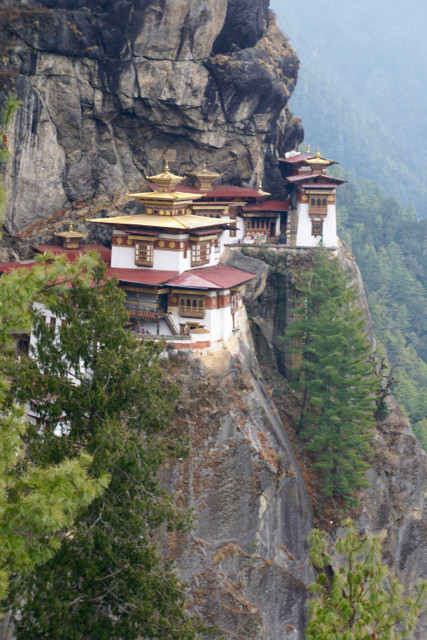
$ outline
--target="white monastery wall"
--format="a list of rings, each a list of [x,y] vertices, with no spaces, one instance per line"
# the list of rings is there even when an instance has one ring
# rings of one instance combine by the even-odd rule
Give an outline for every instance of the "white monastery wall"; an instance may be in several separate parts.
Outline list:
[[[277,219],[276,217],[275,235],[276,237],[280,235],[281,219],[281,214],[278,214]]]
[[[309,215],[309,203],[299,203],[297,211],[298,217],[298,224],[296,244],[298,246],[314,247],[319,245],[321,240],[321,236],[312,236],[312,221]],[[335,204],[328,204],[327,211],[327,215],[324,219],[323,226],[323,246],[330,247],[337,246],[336,223],[336,208]]]

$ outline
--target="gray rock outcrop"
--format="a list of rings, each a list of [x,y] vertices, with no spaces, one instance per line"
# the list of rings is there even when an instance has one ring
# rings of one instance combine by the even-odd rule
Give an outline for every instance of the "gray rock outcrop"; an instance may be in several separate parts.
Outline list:
[[[255,186],[261,178],[265,189],[279,195],[283,187],[276,157],[302,140],[303,134],[300,120],[292,116],[287,105],[297,78],[299,61],[268,11],[268,0],[162,0],[112,0],[103,2],[71,0],[44,0],[13,10],[0,9],[3,36],[10,39],[9,57],[0,71],[13,76],[14,89],[23,103],[9,132],[14,159],[6,168],[6,184],[10,197],[4,224],[9,234],[34,241],[46,234],[51,224],[73,218],[82,221],[91,214],[107,215],[126,203],[125,192],[144,188],[145,176],[160,171],[165,157],[174,172],[183,174],[207,161],[209,167],[223,174],[223,182]]]
[[[308,559],[307,537],[312,526],[312,510],[295,455],[277,411],[261,378],[260,370],[252,349],[241,341],[233,353],[225,350],[221,357],[190,358],[183,356],[172,358],[169,367],[182,390],[173,427],[191,436],[192,442],[190,457],[179,464],[171,463],[165,472],[169,486],[174,489],[180,506],[194,509],[194,527],[191,534],[168,534],[165,544],[170,559],[174,559],[180,578],[188,584],[187,603],[191,611],[218,625],[219,633],[214,637],[280,640],[303,640],[306,617],[307,585],[313,581],[313,571]]]

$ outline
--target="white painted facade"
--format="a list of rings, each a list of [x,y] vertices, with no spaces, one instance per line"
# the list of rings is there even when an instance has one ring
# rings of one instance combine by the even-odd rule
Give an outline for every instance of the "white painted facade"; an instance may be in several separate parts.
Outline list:
[[[328,203],[327,208],[327,214],[323,219],[323,236],[312,236],[312,219],[316,220],[317,217],[312,218],[309,214],[309,204],[304,202],[298,202],[297,212],[298,220],[296,246],[315,247],[321,243],[326,247],[336,247],[338,244],[337,238],[336,215],[336,207],[335,203]]]
[[[235,314],[234,323],[230,304],[224,307],[206,308],[204,317],[199,319],[179,315],[179,308],[178,304],[176,306],[168,305],[168,310],[171,314],[176,325],[179,326],[188,322],[196,322],[210,333],[202,334],[193,334],[201,341],[209,340],[212,343],[223,340],[228,340],[236,327],[236,318],[238,314],[237,309]],[[218,295],[216,291],[210,291],[206,297],[216,301],[218,300]],[[230,290],[220,290],[220,297],[231,296]],[[239,296],[238,309],[242,306],[241,296]],[[170,332],[163,335],[172,335]],[[179,294],[175,295],[179,298]]]
[[[154,249],[152,267],[142,267],[135,264],[135,250],[134,246],[127,246],[125,242],[121,245],[115,244],[112,245],[111,261],[111,267],[115,268],[132,269],[150,269],[166,271],[178,271],[179,273],[196,267],[191,265],[191,250],[187,249],[185,258],[185,249],[178,250],[163,250],[159,248]],[[222,252],[226,244],[236,244],[244,238],[244,224],[242,218],[237,218],[236,225],[237,226],[236,237],[230,237],[230,230],[224,230],[219,237],[219,244],[218,249],[211,243],[210,258],[209,262],[199,266],[214,266],[218,264]],[[176,235],[163,233],[158,235],[157,240],[172,241],[177,245],[180,243],[187,243],[190,237],[190,233]],[[127,234],[119,230],[115,230],[113,234],[113,238],[121,237],[126,238]]]

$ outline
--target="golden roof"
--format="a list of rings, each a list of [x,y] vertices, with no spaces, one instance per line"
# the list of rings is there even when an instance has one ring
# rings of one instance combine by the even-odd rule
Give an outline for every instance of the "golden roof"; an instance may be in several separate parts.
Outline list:
[[[191,230],[199,228],[210,227],[221,225],[225,223],[234,223],[235,220],[228,218],[212,218],[204,216],[199,216],[191,214],[187,214],[179,216],[166,216],[139,214],[140,215],[120,216],[112,218],[107,218],[89,219],[88,222],[116,225],[127,225],[145,227],[157,227],[170,228],[182,230]]]
[[[141,201],[148,201],[146,202],[159,201],[168,202],[169,204],[175,202],[193,200],[198,199],[203,196],[200,194],[177,192],[163,192],[157,191],[153,192],[149,192],[133,193],[127,193],[126,195],[134,198]]]
[[[209,179],[212,181],[217,178],[221,176],[222,174],[214,172],[209,171],[206,166],[206,162],[205,160],[202,170],[198,170],[191,172],[186,172],[186,176],[187,175],[194,178],[201,179]]]
[[[55,231],[54,235],[63,238],[77,238],[81,239],[87,236],[89,234],[83,234],[76,231],[74,231],[72,222],[69,225],[69,229],[70,230],[57,233]]]
[[[173,184],[174,185],[184,180],[184,178],[173,174],[169,171],[168,162],[167,160],[165,161],[164,170],[162,173],[152,176],[146,176],[147,179],[157,184],[162,185],[168,186]]]
[[[320,151],[318,146],[317,151],[315,157],[309,160],[305,159],[305,163],[311,166],[328,166],[332,164],[337,164],[336,162],[331,160],[325,159],[320,157]]]

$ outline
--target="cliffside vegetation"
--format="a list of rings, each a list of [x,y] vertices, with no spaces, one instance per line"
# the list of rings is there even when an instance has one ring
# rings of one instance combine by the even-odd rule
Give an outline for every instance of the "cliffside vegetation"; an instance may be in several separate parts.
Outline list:
[[[380,383],[374,373],[374,363],[369,359],[371,348],[364,331],[365,320],[361,309],[357,304],[357,293],[354,286],[348,286],[348,279],[338,262],[332,259],[329,250],[317,249],[313,269],[302,273],[297,287],[299,295],[296,305],[295,317],[287,332],[286,336],[299,356],[298,378],[302,393],[301,413],[297,428],[298,433],[313,456],[313,470],[319,472],[322,489],[322,498],[343,498],[347,507],[359,503],[351,496],[355,488],[367,485],[364,474],[369,465],[364,461],[369,451],[370,432],[374,427],[374,409],[371,395],[377,391]]]
[[[394,196],[386,196],[380,187],[368,181],[355,182],[354,177],[337,167],[335,172],[350,181],[338,189],[338,234],[352,249],[362,273],[378,342],[379,356],[385,356],[390,364],[396,357],[398,365],[396,376],[397,382],[393,390],[404,412],[411,421],[416,435],[423,446],[427,446],[427,220],[417,221],[413,207],[403,208]]]
[[[424,609],[427,595],[427,582],[421,579],[411,595],[403,594],[403,588],[396,578],[389,578],[389,571],[387,565],[382,563],[382,546],[379,538],[371,534],[361,534],[350,519],[345,524],[344,535],[340,536],[334,546],[334,555],[339,558],[339,564],[332,576],[328,570],[332,562],[326,539],[325,532],[314,529],[309,537],[310,553],[310,560],[317,569],[316,582],[310,585],[311,591],[318,596],[309,603],[310,620],[306,632],[306,640],[401,640],[414,630],[418,619]]]
[[[129,317],[123,303],[125,293],[119,290],[115,280],[105,280],[105,264],[97,264],[92,274],[94,286],[89,286],[80,280],[73,281],[72,288],[50,302],[49,307],[55,316],[62,319],[59,342],[55,327],[46,324],[41,313],[34,316],[34,333],[38,341],[31,358],[11,361],[8,374],[13,383],[11,394],[21,403],[30,397],[45,428],[29,426],[25,440],[29,458],[37,466],[66,462],[83,449],[93,457],[91,472],[96,479],[108,472],[111,476],[109,487],[89,508],[81,509],[72,535],[65,536],[56,558],[27,578],[14,581],[14,607],[20,613],[16,622],[16,638],[27,638],[79,640],[95,637],[100,640],[148,638],[190,639],[196,636],[197,623],[184,613],[185,594],[170,564],[164,563],[152,533],[163,523],[170,530],[184,530],[189,522],[186,513],[174,507],[173,497],[159,485],[157,474],[166,457],[185,457],[188,443],[165,432],[169,425],[176,393],[176,387],[164,383],[160,355],[164,345],[151,342],[139,343],[125,327]]]
[[[59,262],[52,265],[39,265],[29,273],[24,269],[2,277],[0,292],[0,350],[3,368],[0,377],[0,600],[4,602],[9,590],[9,576],[13,579],[27,577],[40,570],[40,566],[52,558],[59,549],[64,535],[73,535],[74,522],[81,508],[87,507],[95,498],[100,496],[109,481],[109,474],[104,469],[96,478],[89,476],[89,468],[93,459],[82,449],[60,463],[42,464],[36,463],[28,457],[24,440],[27,427],[23,402],[19,406],[10,400],[11,381],[5,374],[5,363],[15,356],[11,342],[12,332],[17,333],[28,330],[31,322],[30,306],[32,302],[52,299],[52,291],[77,278],[83,277],[83,267],[87,275],[91,269],[90,258],[70,265]]]

